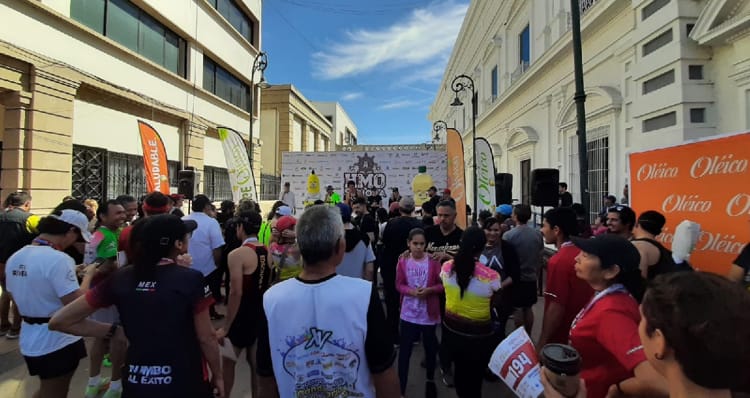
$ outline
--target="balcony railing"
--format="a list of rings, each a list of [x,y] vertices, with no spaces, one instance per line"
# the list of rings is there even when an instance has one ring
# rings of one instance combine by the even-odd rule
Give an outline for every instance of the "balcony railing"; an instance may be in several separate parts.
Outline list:
[[[519,65],[515,71],[511,74],[511,84],[515,83],[528,69],[529,67],[529,63],[525,61],[524,61],[519,64]]]
[[[580,8],[580,14],[583,15],[589,10],[596,4],[598,0],[579,0]]]

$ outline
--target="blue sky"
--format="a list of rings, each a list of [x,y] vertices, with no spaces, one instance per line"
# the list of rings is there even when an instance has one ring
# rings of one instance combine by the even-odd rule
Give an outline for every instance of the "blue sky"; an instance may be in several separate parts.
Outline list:
[[[268,53],[267,81],[272,84],[292,83],[311,101],[339,101],[359,129],[359,144],[405,144],[429,142],[432,124],[426,117],[442,77],[470,0],[264,0],[263,5],[263,50]]]

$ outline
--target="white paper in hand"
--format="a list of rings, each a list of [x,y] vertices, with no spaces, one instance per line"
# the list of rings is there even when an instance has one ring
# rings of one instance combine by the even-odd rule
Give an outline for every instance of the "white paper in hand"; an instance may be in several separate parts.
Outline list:
[[[536,398],[543,393],[543,387],[541,383],[541,370],[534,346],[523,327],[519,327],[500,343],[491,356],[489,367],[491,371],[500,377],[513,391],[519,398]]]

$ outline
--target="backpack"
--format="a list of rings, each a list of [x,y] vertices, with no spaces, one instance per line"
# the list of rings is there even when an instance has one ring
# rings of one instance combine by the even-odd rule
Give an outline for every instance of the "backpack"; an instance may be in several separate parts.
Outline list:
[[[26,224],[30,214],[17,209],[12,209],[0,213],[0,235],[3,239],[0,239],[0,263],[5,263],[14,253],[32,242],[35,235],[28,231]]]

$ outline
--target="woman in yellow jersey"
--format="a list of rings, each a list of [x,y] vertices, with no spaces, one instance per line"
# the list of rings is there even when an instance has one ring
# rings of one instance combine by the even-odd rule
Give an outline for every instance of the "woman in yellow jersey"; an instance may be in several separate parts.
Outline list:
[[[493,339],[493,332],[490,311],[490,304],[492,296],[501,289],[500,275],[477,260],[486,246],[485,232],[479,227],[470,227],[463,233],[458,252],[453,260],[447,262],[442,266],[441,274],[446,296],[446,306],[443,321],[445,332],[442,338],[443,350],[450,351],[455,362],[455,388],[459,398],[480,398],[485,369],[489,361]]]

